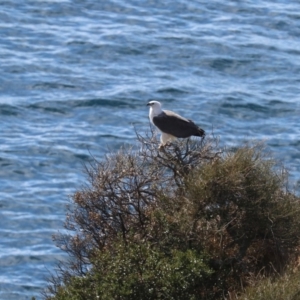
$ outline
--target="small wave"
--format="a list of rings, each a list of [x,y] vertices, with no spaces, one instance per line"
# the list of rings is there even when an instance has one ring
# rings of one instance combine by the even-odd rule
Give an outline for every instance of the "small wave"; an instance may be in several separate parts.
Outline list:
[[[30,88],[35,89],[76,89],[77,87],[73,85],[69,84],[65,84],[56,82],[43,82],[35,84]]]
[[[268,107],[255,103],[246,102],[244,103],[232,103],[226,102],[222,104],[221,107],[225,109],[234,109],[237,111],[249,110],[255,112],[262,112],[264,113],[268,111]],[[232,102],[232,99],[231,100]]]
[[[18,108],[18,107],[6,104],[0,104],[0,115],[7,116],[18,116],[20,113],[20,108]]]
[[[166,88],[162,88],[157,90],[158,93],[169,94],[175,95],[182,94],[187,94],[188,92],[188,91],[181,89],[172,87],[168,87]]]
[[[114,100],[107,99],[95,98],[96,99],[77,100],[67,102],[70,104],[74,107],[91,107],[95,106],[108,107],[124,107],[128,106],[128,101]]]
[[[27,108],[31,110],[37,110],[44,113],[66,114],[67,114],[67,107],[60,101],[46,101],[44,102],[40,102],[28,105]]]

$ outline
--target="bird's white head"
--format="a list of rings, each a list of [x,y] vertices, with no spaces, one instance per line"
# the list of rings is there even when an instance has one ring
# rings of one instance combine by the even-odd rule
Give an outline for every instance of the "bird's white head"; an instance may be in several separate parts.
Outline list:
[[[149,101],[151,102],[147,102],[149,103],[146,105],[150,107],[149,116],[152,121],[152,119],[153,117],[158,115],[162,112],[161,103],[157,101]]]

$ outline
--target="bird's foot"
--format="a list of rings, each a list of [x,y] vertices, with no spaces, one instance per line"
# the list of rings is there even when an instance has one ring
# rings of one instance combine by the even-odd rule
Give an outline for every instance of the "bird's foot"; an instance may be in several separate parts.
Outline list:
[[[163,149],[164,151],[166,147],[172,146],[172,142],[169,141],[164,144],[160,144],[158,148],[158,149],[162,151]]]
[[[161,144],[160,144],[158,148],[159,152],[160,151],[164,150],[165,145]]]

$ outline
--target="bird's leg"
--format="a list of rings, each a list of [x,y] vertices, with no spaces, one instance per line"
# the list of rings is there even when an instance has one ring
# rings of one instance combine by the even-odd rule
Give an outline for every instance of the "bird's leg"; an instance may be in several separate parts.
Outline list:
[[[158,148],[160,151],[164,150],[164,149],[166,145],[162,144],[160,144]]]
[[[171,145],[174,144],[170,141],[167,142],[163,144],[161,143],[159,146],[159,150],[163,150],[167,147],[173,146]]]
[[[166,145],[166,141],[164,139],[164,134],[162,133],[160,137],[160,142],[161,142],[159,146],[159,150],[163,150]]]

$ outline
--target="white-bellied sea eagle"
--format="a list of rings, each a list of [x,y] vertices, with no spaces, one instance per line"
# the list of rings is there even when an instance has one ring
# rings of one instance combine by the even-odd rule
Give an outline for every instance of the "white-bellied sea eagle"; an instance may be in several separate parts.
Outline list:
[[[177,138],[187,138],[191,136],[196,136],[205,137],[205,131],[199,127],[191,120],[185,118],[171,111],[167,110],[162,110],[160,102],[156,101],[151,101],[146,104],[150,107],[149,114],[150,121],[161,131],[161,135],[160,139],[161,143],[159,147],[160,148],[166,145],[167,143],[172,141]]]

